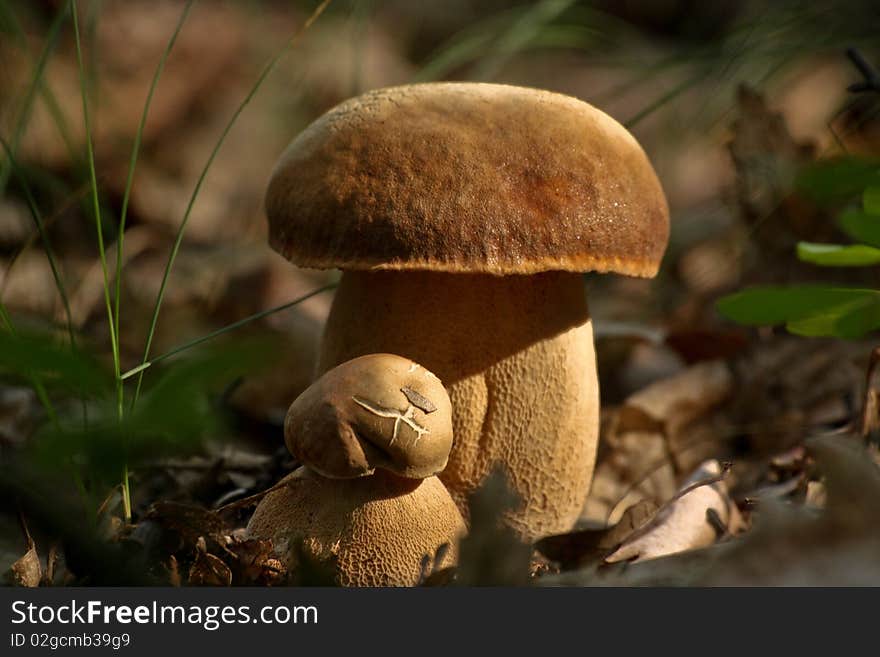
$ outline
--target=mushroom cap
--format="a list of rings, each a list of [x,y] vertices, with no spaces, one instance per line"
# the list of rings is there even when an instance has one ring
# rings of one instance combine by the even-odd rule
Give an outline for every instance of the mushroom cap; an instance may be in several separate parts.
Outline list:
[[[349,478],[370,475],[377,468],[408,478],[425,478],[442,471],[447,463],[453,439],[451,402],[442,382],[432,373],[411,360],[391,354],[369,354],[346,362],[326,372],[292,403],[285,419],[285,441],[290,451],[302,463],[324,476],[332,478]]]
[[[561,94],[514,86],[478,83],[430,83],[380,89],[343,102],[312,123],[288,147],[275,167],[266,196],[270,246],[298,266],[314,268],[424,270],[511,275],[553,270],[614,272],[645,277],[655,276],[668,239],[669,222],[667,202],[651,164],[633,136],[615,120],[585,102]]]
[[[434,569],[455,565],[457,558],[458,541],[466,532],[464,521],[446,488],[436,476],[421,480],[409,480],[381,474],[344,481],[325,479],[304,467],[283,479],[288,485],[267,495],[258,506],[248,525],[249,536],[272,539],[276,548],[284,552],[286,542],[288,566],[294,568],[295,549],[297,542],[311,558],[323,563],[333,563],[339,584],[345,586],[411,586],[418,583],[426,555]],[[445,544],[449,547],[439,554],[438,548]]]

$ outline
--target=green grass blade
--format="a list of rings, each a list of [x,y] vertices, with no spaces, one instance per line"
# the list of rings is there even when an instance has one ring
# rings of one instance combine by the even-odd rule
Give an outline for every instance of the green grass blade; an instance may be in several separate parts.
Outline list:
[[[112,320],[114,334],[118,337],[120,333],[120,316],[124,242],[127,214],[136,165],[147,119],[155,90],[163,72],[168,57],[191,10],[194,0],[188,0],[183,9],[173,32],[161,56],[150,85],[133,143],[123,196],[117,232],[117,252],[114,297]],[[122,484],[123,506],[127,518],[131,517],[131,507],[128,464],[123,465],[123,480]],[[117,414],[121,421],[124,411],[124,399],[123,380],[120,375],[121,365],[116,371]]]
[[[121,207],[117,235],[117,255],[114,300],[114,315],[113,319],[115,332],[119,336],[120,326],[120,305],[123,262],[124,236],[131,190],[143,135],[153,96],[165,66],[168,57],[191,10],[194,0],[188,0],[183,9],[171,37],[168,41],[157,66],[146,98],[143,110],[133,143]]]
[[[540,33],[542,29],[556,19],[574,4],[574,0],[542,0],[531,7],[511,25],[510,29],[505,32],[496,44],[492,55],[484,60],[478,65],[475,76],[478,79],[491,79],[514,56],[529,46]]]
[[[490,46],[497,33],[513,19],[504,14],[497,15],[466,28],[454,35],[436,51],[413,77],[410,82],[426,82],[444,78],[452,71],[482,55]]]
[[[92,130],[88,108],[88,87],[82,53],[82,48],[77,11],[76,0],[69,0],[74,30],[82,107],[86,137],[87,156],[93,211],[96,229],[100,261],[102,266],[104,299],[108,321],[115,377],[118,382],[121,368],[119,342],[114,321],[114,315],[111,302],[109,278],[101,217],[101,213],[96,172]],[[131,511],[127,468],[123,468],[122,479],[124,515],[127,522],[131,520]],[[91,29],[96,25],[97,13],[94,13]],[[117,411],[121,422],[121,405],[118,405]]]
[[[51,117],[67,149],[71,163],[76,163],[79,157],[71,136],[66,118],[52,90],[45,85],[42,73],[38,79],[40,83],[39,88]],[[24,51],[27,47],[27,35],[13,12],[8,7],[6,2],[0,0],[0,8],[5,12],[0,20],[5,19],[10,31]],[[63,13],[67,12],[67,5],[64,6]]]
[[[235,122],[281,59],[320,16],[332,0],[323,0],[316,8],[302,26],[288,41],[284,48],[271,58],[262,70],[254,84],[234,112],[222,132],[203,168],[190,198],[182,220],[178,228],[168,261],[165,268],[153,311],[142,360],[142,364],[148,362],[162,304],[170,275],[177,257],[192,210],[203,183],[212,164]],[[131,405],[136,403],[139,396],[143,380],[143,371],[140,372]]]
[[[100,261],[102,266],[104,285],[104,297],[109,326],[115,373],[118,377],[120,368],[118,340],[115,331],[110,296],[110,288],[106,256],[101,218],[101,214],[95,165],[95,159],[88,103],[87,84],[82,54],[82,48],[77,13],[76,0],[70,0],[70,7],[74,29],[75,41],[81,93],[83,117],[85,126],[87,155],[91,193],[92,207],[96,229]]]
[[[686,78],[643,108],[630,118],[623,122],[624,127],[631,129],[640,122],[673,100],[677,97],[705,79],[710,75],[712,69],[708,68]]]
[[[14,332],[14,327],[12,323],[10,315],[5,305],[0,298],[0,321],[5,329],[10,332]]]
[[[67,15],[68,7],[64,6],[58,11],[49,28],[44,45],[34,67],[28,87],[24,94],[22,102],[12,135],[9,152],[13,154],[17,153],[20,142],[23,136],[32,112],[33,104],[38,91],[41,87],[46,65],[57,44],[63,22]],[[6,188],[11,172],[11,161],[7,167],[5,163],[0,172],[0,194]],[[16,21],[15,26],[21,29]]]
[[[122,374],[120,378],[124,380],[142,373],[151,366],[189,349],[258,320],[290,308],[324,292],[331,290],[337,287],[335,283],[320,287],[290,302],[256,313],[195,339],[178,346]]]

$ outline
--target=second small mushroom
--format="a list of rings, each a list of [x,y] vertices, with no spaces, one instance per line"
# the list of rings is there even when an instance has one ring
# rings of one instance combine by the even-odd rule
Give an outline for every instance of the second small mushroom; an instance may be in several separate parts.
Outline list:
[[[420,579],[426,564],[436,569],[455,564],[458,540],[465,532],[465,524],[447,489],[435,475],[445,468],[452,443],[451,402],[439,378],[409,359],[389,354],[370,354],[345,363],[327,372],[293,402],[285,419],[285,440],[289,449],[305,466],[286,477],[284,486],[264,497],[247,527],[252,537],[272,539],[277,547],[286,548],[291,562],[299,545],[308,558],[333,566],[338,583],[345,586],[415,585]]]

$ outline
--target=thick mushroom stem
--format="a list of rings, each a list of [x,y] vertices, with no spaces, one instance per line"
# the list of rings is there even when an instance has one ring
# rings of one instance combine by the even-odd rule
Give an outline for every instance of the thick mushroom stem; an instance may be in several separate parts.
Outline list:
[[[435,570],[454,565],[457,561],[458,540],[465,532],[464,524],[444,485],[434,476],[421,480],[403,478],[380,470],[370,476],[344,480],[325,478],[303,466],[282,480],[288,485],[266,495],[249,522],[247,531],[250,536],[273,540],[275,548],[287,556],[288,569],[297,570],[299,551],[320,563],[332,564],[338,583],[343,586],[412,586],[417,584],[422,574],[422,561]]]
[[[464,514],[466,496],[476,488],[497,463],[503,465],[522,504],[506,519],[522,536],[529,539],[570,529],[579,515],[592,478],[598,435],[599,403],[592,329],[581,274],[550,272],[526,276],[499,276],[412,271],[346,272],[342,276],[325,330],[318,368],[319,374],[356,356],[379,352],[395,353],[412,359],[440,376],[452,399],[454,443],[448,466],[440,476]]]

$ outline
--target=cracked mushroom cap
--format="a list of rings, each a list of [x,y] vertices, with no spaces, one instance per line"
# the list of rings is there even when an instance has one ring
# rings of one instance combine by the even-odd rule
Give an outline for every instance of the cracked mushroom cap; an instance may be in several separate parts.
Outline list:
[[[275,168],[265,199],[272,247],[295,264],[312,268],[423,270],[511,275],[554,270],[614,272],[645,277],[655,276],[668,239],[669,221],[666,200],[651,164],[633,136],[615,120],[585,102],[560,94],[514,86],[478,83],[431,83],[379,89],[341,103],[311,124],[287,148]]]
[[[379,472],[372,476],[345,480],[326,479],[306,468],[300,468],[283,480],[287,485],[267,495],[258,506],[248,525],[247,532],[252,537],[271,539],[276,549],[286,554],[287,565],[292,570],[297,569],[298,546],[310,559],[332,567],[339,584],[343,586],[413,586],[419,582],[424,568],[438,570],[457,563],[458,541],[466,532],[465,524],[447,489],[436,476],[422,480],[406,479]]]
[[[326,372],[297,398],[289,408],[285,421],[285,441],[292,454],[302,463],[323,476],[333,478],[353,478],[371,474],[378,468],[406,478],[424,479],[445,469],[452,444],[452,413],[450,399],[441,381],[432,373],[411,360],[391,354],[370,354],[346,362]]]

